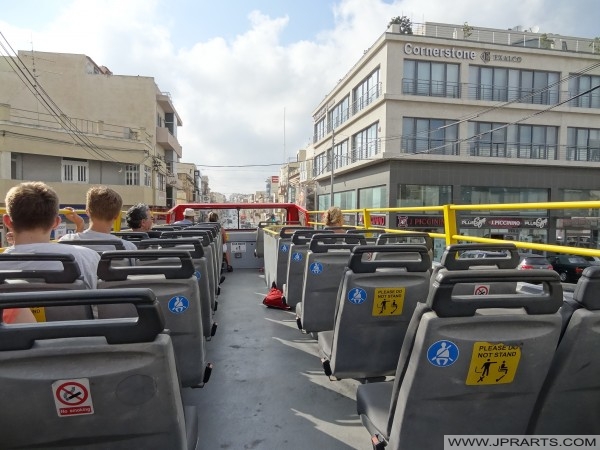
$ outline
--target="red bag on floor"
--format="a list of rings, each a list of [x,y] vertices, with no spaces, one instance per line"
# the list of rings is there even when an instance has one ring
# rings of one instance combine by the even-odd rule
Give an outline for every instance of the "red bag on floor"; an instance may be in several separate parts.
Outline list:
[[[273,282],[272,287],[268,293],[263,300],[263,304],[268,307],[287,310],[291,309],[287,303],[282,291],[277,288],[275,282]]]

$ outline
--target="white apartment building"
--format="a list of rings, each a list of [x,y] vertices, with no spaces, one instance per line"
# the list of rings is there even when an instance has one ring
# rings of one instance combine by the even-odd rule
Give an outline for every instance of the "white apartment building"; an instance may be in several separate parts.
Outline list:
[[[333,187],[333,203],[345,209],[423,206],[447,204],[471,204],[600,200],[600,41],[516,30],[498,30],[460,25],[427,23],[413,25],[412,34],[401,34],[398,25],[393,25],[374,43],[314,110],[314,138],[305,163],[301,165],[300,180],[305,183],[316,182],[318,210],[329,207]],[[576,239],[597,245],[600,219],[587,211],[533,210],[509,213],[489,211],[461,215],[461,231],[474,235],[534,242],[558,242]],[[408,228],[440,232],[444,218],[435,212],[407,214],[376,214],[372,224],[393,228]],[[359,214],[346,220],[350,223],[363,217]]]
[[[92,185],[106,185],[120,192],[125,206],[143,202],[155,207],[169,207],[174,205],[177,198],[176,183],[166,183],[177,178],[174,167],[182,155],[182,148],[177,139],[177,129],[182,123],[169,94],[160,90],[152,77],[115,75],[105,67],[99,66],[87,55],[23,51],[19,51],[17,58],[0,57],[0,183],[1,203],[9,188],[23,181],[43,181],[56,189],[62,205],[85,205],[85,192]]]

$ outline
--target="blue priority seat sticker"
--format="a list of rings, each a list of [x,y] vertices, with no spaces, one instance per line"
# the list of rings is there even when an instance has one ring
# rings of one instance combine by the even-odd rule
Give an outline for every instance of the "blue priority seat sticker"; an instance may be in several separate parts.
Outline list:
[[[318,262],[315,262],[311,264],[309,268],[311,273],[315,275],[318,275],[322,273],[323,271],[323,266],[322,264]]]
[[[168,303],[168,307],[171,312],[175,314],[180,314],[186,311],[189,307],[189,301],[186,297],[182,296],[176,296],[171,298]]]
[[[294,252],[292,255],[292,261],[295,262],[301,262],[303,258],[302,259],[302,254],[298,252]]]

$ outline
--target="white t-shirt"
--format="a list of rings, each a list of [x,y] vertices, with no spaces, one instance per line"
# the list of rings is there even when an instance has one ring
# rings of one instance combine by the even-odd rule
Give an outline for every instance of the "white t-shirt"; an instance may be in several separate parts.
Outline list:
[[[132,242],[122,239],[117,236],[113,235],[109,233],[104,233],[93,231],[89,229],[79,233],[66,234],[58,240],[63,241],[67,240],[71,241],[76,240],[116,240],[122,242],[125,250],[137,250],[136,245]],[[115,250],[114,246],[94,246],[96,245],[88,247],[98,251],[108,251]]]
[[[100,258],[99,254],[94,250],[80,246],[70,245],[62,245],[55,243],[36,243],[32,244],[24,244],[11,247],[5,249],[4,253],[45,253],[72,254],[80,269],[81,277],[87,288],[93,289],[97,289],[97,269]],[[62,263],[58,262],[54,263],[31,261],[33,262],[13,262],[7,263],[3,262],[0,255],[0,270],[29,270],[33,269],[58,270],[62,270]]]

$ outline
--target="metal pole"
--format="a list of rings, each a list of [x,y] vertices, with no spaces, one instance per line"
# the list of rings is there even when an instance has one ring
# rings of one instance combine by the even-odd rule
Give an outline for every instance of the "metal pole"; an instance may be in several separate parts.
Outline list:
[[[335,131],[332,127],[332,140],[331,155],[331,159],[330,164],[331,162],[330,183],[330,206],[334,206],[334,171],[335,149]]]

